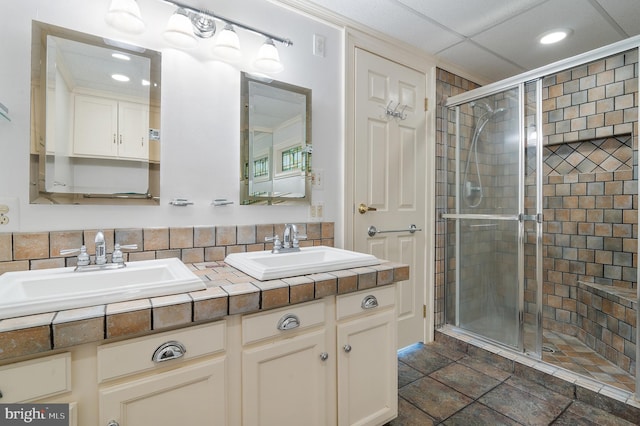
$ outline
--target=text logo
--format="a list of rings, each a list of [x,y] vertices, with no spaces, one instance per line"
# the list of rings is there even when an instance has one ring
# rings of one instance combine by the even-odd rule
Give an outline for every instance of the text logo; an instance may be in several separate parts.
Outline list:
[[[69,426],[69,404],[0,404],[0,426],[32,425],[37,426]]]

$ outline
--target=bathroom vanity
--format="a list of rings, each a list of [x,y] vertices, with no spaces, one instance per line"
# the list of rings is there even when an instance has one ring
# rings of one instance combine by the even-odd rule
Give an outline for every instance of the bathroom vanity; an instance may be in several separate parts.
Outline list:
[[[52,348],[14,357],[0,353],[0,402],[70,403],[71,425],[241,425],[381,425],[397,416],[397,386],[395,282],[408,279],[408,266],[390,263],[271,281],[257,281],[222,263],[211,262],[206,265],[192,265],[206,276],[224,271],[218,278],[226,277],[224,286],[218,279],[207,290],[150,299],[146,309],[117,312],[108,305],[102,309],[103,315],[77,321],[67,330],[73,336],[64,336],[59,324],[50,324]],[[0,347],[38,331],[40,327],[27,327],[25,320],[11,319],[0,322]],[[150,313],[150,328],[142,332],[135,327],[136,315]],[[210,308],[208,319],[203,315],[205,302],[226,302],[224,310]],[[92,320],[103,326],[104,335],[91,338]],[[170,320],[188,309],[188,320]],[[116,333],[115,320],[124,321],[116,329],[131,331]],[[163,308],[170,308],[166,317],[159,316]]]

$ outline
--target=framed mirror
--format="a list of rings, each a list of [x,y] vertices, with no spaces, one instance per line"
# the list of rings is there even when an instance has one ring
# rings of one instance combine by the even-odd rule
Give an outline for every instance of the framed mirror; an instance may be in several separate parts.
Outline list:
[[[30,172],[30,203],[63,204],[137,204],[158,205],[160,193],[160,119],[161,57],[159,52],[117,42],[39,22],[32,22],[31,125]]]
[[[241,181],[240,196],[241,204],[248,205],[256,204],[260,205],[310,203],[311,197],[310,177],[312,152],[311,135],[311,90],[285,83],[253,76],[243,72],[241,78],[241,160],[240,171]]]

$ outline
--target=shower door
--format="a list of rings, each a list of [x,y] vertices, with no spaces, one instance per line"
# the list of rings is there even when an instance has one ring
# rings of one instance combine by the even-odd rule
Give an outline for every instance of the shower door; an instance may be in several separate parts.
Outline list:
[[[448,115],[447,156],[446,164],[447,206],[442,217],[447,220],[447,238],[446,317],[449,324],[504,345],[523,350],[524,265],[523,246],[525,219],[525,158],[523,122],[524,117],[523,86],[519,86],[450,108],[446,111]]]

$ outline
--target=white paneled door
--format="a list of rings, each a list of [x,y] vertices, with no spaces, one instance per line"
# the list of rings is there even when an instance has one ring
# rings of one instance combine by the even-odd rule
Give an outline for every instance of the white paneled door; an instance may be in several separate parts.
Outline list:
[[[355,139],[354,250],[370,253],[382,259],[410,264],[410,280],[399,283],[397,298],[398,326],[398,348],[403,347],[425,339],[425,321],[423,313],[426,287],[425,274],[426,251],[425,234],[426,133],[425,114],[426,77],[423,73],[360,49],[356,49]],[[375,227],[377,233],[367,232]],[[419,229],[411,232],[412,227]]]

